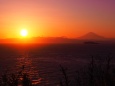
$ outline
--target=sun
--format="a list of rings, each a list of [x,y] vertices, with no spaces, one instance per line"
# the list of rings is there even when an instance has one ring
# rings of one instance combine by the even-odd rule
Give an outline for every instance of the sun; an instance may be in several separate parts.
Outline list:
[[[20,34],[22,37],[26,37],[28,35],[28,31],[26,29],[22,29],[20,32]]]

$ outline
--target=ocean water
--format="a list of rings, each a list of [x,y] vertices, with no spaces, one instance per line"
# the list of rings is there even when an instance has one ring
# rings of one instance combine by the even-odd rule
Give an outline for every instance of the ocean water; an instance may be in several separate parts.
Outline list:
[[[75,75],[74,74],[77,70],[81,70],[87,67],[91,60],[92,55],[96,61],[100,61],[105,62],[106,59],[109,55],[112,59],[112,63],[114,64],[115,60],[115,46],[113,43],[112,45],[108,44],[91,44],[93,45],[87,44],[0,44],[0,75],[4,74],[5,72],[9,72],[14,73],[20,71],[23,65],[25,68],[25,72],[27,72],[32,80],[33,82],[33,84],[37,84],[41,86],[58,86],[59,83],[61,78],[62,78],[62,74],[60,70],[60,65],[64,66],[63,67],[68,69],[68,73],[71,78]]]

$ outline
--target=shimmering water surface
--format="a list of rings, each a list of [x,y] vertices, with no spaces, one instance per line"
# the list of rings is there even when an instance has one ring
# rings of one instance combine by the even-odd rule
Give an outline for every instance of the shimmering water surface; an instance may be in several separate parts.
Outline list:
[[[103,61],[107,56],[111,56],[113,58],[113,62],[114,64],[115,50],[115,45],[101,44],[94,45],[80,44],[0,44],[0,73],[1,75],[6,72],[12,72],[14,73],[20,71],[23,65],[25,68],[25,72],[29,73],[30,76],[33,81],[34,84],[37,84],[41,86],[58,86],[60,78],[61,78],[61,74],[59,65],[61,65],[68,68],[68,72],[71,77],[74,76],[74,72],[77,70],[81,70],[83,68],[87,67],[91,59],[91,56],[95,56],[93,57],[97,60],[101,59],[99,60]]]

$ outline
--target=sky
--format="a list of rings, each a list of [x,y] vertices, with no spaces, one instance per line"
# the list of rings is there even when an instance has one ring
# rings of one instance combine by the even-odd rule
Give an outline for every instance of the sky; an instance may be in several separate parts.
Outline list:
[[[38,36],[45,37],[60,37],[62,36],[71,38],[75,38],[83,35],[89,32],[94,32],[98,34],[106,37],[110,37],[115,38],[115,0],[0,0],[0,38],[19,38],[20,36],[20,30],[23,29],[27,29],[28,31],[28,37],[40,37]]]

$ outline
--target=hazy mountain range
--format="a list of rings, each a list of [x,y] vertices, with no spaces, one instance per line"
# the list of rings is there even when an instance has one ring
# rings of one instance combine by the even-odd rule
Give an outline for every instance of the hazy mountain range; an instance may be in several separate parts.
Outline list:
[[[106,38],[102,36],[95,34],[97,33],[90,32],[80,37],[78,37],[78,39],[87,40],[105,40]]]
[[[104,41],[108,42],[112,42],[111,43],[115,42],[115,39],[113,38],[114,39],[110,38],[106,38],[95,33],[91,32],[88,33],[82,36],[77,38],[73,38],[59,37],[38,37],[28,38],[24,39],[14,38],[0,39],[0,43],[82,43],[87,41],[100,42],[106,42]]]

